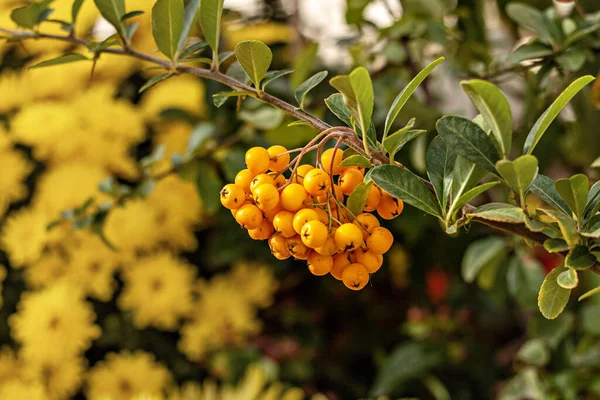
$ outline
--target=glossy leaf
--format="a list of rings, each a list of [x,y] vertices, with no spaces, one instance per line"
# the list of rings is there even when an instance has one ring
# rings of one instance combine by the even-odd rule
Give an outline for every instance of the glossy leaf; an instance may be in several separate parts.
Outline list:
[[[587,246],[580,245],[573,248],[565,258],[565,266],[571,268],[578,270],[586,269],[591,267],[596,264],[597,261],[595,256],[591,254]]]
[[[416,130],[410,129],[411,125],[407,125],[407,126],[403,128],[391,135],[386,138],[384,142],[384,147],[390,156],[390,159],[394,159],[396,154],[409,142],[428,132],[425,130]]]
[[[595,79],[594,77],[588,75],[578,79],[569,85],[546,111],[540,117],[530,131],[525,142],[523,153],[526,154],[531,154],[538,143],[550,125],[572,98],[587,85]]]
[[[473,218],[499,222],[512,223],[516,224],[519,223],[524,223],[525,214],[521,208],[505,203],[489,203],[479,207],[471,213],[467,214],[467,219],[473,219]]]
[[[325,99],[325,103],[332,113],[347,125],[351,127],[354,125],[352,121],[353,118],[351,112],[344,102],[344,96],[340,93],[335,93]],[[377,137],[374,123],[372,121],[367,132],[367,141],[370,146],[376,148],[377,146]],[[357,135],[362,138],[362,130],[360,126],[355,126]]]
[[[46,67],[63,64],[71,63],[81,61],[90,61],[90,59],[80,54],[74,53],[66,54],[62,56],[52,59],[41,62],[30,67],[29,69],[34,69]]]
[[[586,175],[579,174],[571,177],[557,180],[555,186],[557,191],[577,217],[583,218],[585,207],[586,207],[589,190],[589,180]]]
[[[255,85],[255,87],[259,88],[260,82],[267,72],[272,60],[272,53],[268,46],[262,42],[253,40],[240,42],[235,48],[235,54],[238,61],[251,80]]]
[[[565,241],[561,239],[547,239],[546,241],[545,239],[543,246],[548,252],[553,253],[560,253],[565,252],[570,250],[569,246],[566,241]]]
[[[538,162],[537,158],[531,155],[524,155],[512,161],[506,160],[501,160],[496,163],[496,169],[500,175],[515,192],[519,194],[520,199],[524,199],[525,195],[538,172]]]
[[[373,181],[368,182],[362,182],[354,189],[350,195],[347,200],[347,206],[351,213],[353,217],[357,216],[362,213],[365,206],[370,193],[371,189],[373,185]]]
[[[320,71],[309,78],[305,81],[299,85],[295,91],[295,97],[302,110],[304,104],[304,100],[309,91],[316,87],[319,84],[327,77],[328,73],[327,71]]]
[[[558,211],[554,210],[547,210],[543,209],[539,210],[549,216],[557,222],[564,239],[566,241],[570,248],[574,248],[578,243],[580,238],[577,232],[577,228],[576,223],[571,217],[564,214]]]
[[[493,182],[488,182],[470,189],[461,196],[453,203],[451,205],[452,210],[451,211],[455,210],[459,210],[469,202],[486,191],[496,186],[501,182],[495,181]]]
[[[439,217],[441,214],[435,198],[427,186],[414,174],[402,167],[394,165],[382,165],[372,169],[370,173],[370,177],[376,184],[380,188],[386,191],[395,198],[400,199],[409,204],[429,214]]]
[[[183,0],[157,0],[152,10],[152,33],[156,44],[159,50],[167,57],[172,60],[175,60],[177,56],[179,43],[183,29],[184,9]]]
[[[201,0],[200,9],[200,18],[199,22],[205,39],[209,44],[213,51],[214,56],[218,54],[219,48],[220,28],[222,16],[224,0]]]
[[[460,155],[484,169],[493,173],[496,173],[495,165],[500,157],[497,150],[489,136],[475,123],[465,118],[453,116],[447,116],[438,120],[436,126],[438,132],[447,144],[454,149]]]
[[[574,289],[578,284],[578,277],[577,272],[573,269],[569,268],[561,273],[557,276],[557,282],[560,287],[567,289]]]
[[[415,76],[411,81],[397,96],[391,106],[386,118],[384,130],[384,137],[386,137],[399,113],[409,99],[420,85],[435,68],[435,67],[445,60],[443,56],[430,64]]]
[[[357,166],[366,168],[370,168],[373,167],[373,166],[369,160],[363,156],[359,155],[352,155],[344,159],[340,165],[340,167],[349,166]]]
[[[94,0],[95,3],[102,16],[121,34],[125,34],[125,27],[122,18],[125,13],[125,5],[124,0]]]
[[[464,204],[461,205],[461,200],[470,190],[474,188],[477,184],[487,173],[486,171],[476,166],[475,164],[461,156],[457,156],[453,172],[452,185],[452,201],[450,202],[448,215],[454,218],[454,213],[460,209]]]
[[[569,207],[560,196],[555,186],[555,182],[550,178],[544,175],[538,174],[531,185],[530,190],[542,199],[545,203],[554,208],[569,216],[571,215],[571,211]]]
[[[555,268],[547,275],[542,284],[538,297],[538,306],[543,316],[548,319],[554,319],[560,315],[568,303],[571,291],[568,289],[562,288],[557,282],[557,277],[567,269],[563,265]]]
[[[262,89],[265,90],[266,86],[270,83],[280,78],[289,74],[293,73],[294,69],[285,69],[283,70],[273,71],[269,71],[265,76],[262,85]]]
[[[185,6],[184,11],[183,21],[182,28],[179,41],[177,47],[177,51],[178,57],[185,57],[181,54],[188,41],[188,37],[193,25],[199,10],[201,0],[189,0]]]
[[[483,239],[478,240],[470,244],[467,248],[463,257],[461,265],[461,274],[465,282],[472,283],[483,269],[489,265],[498,265],[505,257],[507,253],[507,248],[504,239],[498,236],[490,236]]]
[[[443,215],[445,215],[446,208],[452,185],[453,172],[456,159],[456,153],[444,141],[440,136],[436,136],[430,144],[427,150],[426,157],[426,163],[427,173],[435,191]]]
[[[139,90],[139,93],[141,93],[161,82],[169,78],[174,75],[171,73],[162,73],[164,74],[157,75],[148,80]]]

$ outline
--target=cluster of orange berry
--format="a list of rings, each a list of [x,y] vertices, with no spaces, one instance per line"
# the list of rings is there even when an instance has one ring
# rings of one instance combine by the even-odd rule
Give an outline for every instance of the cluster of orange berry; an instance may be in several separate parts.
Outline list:
[[[307,164],[299,165],[302,153],[290,164],[290,152],[285,147],[277,145],[269,148],[255,147],[248,150],[245,156],[247,169],[241,170],[235,178],[235,183],[225,185],[220,193],[221,204],[230,210],[238,223],[256,240],[268,240],[272,254],[278,259],[283,260],[291,257],[307,261],[309,270],[316,276],[330,274],[351,289],[360,290],[368,283],[370,275],[378,270],[383,262],[383,254],[389,250],[393,243],[392,233],[380,225],[379,220],[371,212],[376,211],[383,219],[393,219],[402,212],[404,204],[373,185],[362,213],[354,216],[343,202],[364,179],[364,167],[341,167],[343,152],[339,148],[324,150],[316,167]],[[292,172],[288,180],[283,174],[291,168]],[[337,184],[333,179],[337,175]]]

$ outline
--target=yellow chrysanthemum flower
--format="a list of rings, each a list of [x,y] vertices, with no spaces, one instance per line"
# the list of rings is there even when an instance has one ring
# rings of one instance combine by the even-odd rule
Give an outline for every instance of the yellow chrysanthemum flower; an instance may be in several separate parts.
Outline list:
[[[24,272],[24,279],[28,286],[35,289],[44,288],[54,284],[66,276],[68,269],[68,262],[65,258],[64,252],[62,252],[57,249],[53,249],[48,251],[45,251],[41,258],[27,267]]]
[[[192,266],[166,252],[164,252],[142,259],[124,272],[125,283],[124,290],[118,301],[119,307],[126,311],[131,311],[134,325],[142,329],[151,325],[164,330],[175,330],[181,318],[187,316],[192,310],[193,283],[195,278],[195,271]]]
[[[180,75],[169,79],[148,91],[143,95],[141,104],[142,110],[147,119],[154,120],[161,111],[168,108],[176,108],[181,109],[191,114],[196,115],[203,116],[205,112],[205,89],[203,83],[196,77],[189,75]]]
[[[84,358],[80,356],[61,357],[57,359],[47,359],[42,361],[36,360],[28,360],[23,363],[22,371],[22,380],[29,382],[43,382],[46,392],[51,399],[64,399],[71,398],[79,389],[83,381],[86,363]]]
[[[20,375],[21,369],[21,363],[16,354],[14,350],[7,346],[3,346],[0,350],[0,386],[5,382],[13,379],[17,379]]]
[[[24,183],[25,179],[32,169],[32,165],[20,152],[11,150],[0,150],[0,163],[2,170],[0,174],[0,217],[2,217],[11,203],[25,198],[27,194],[27,188]],[[1,137],[3,132],[0,132]]]
[[[261,308],[265,308],[271,306],[273,302],[273,295],[279,286],[277,281],[268,267],[258,265],[242,261],[237,264],[234,267],[230,275],[233,282],[241,288],[243,293],[249,302]]]
[[[20,353],[26,361],[36,360],[45,361],[71,357],[89,348],[92,341],[100,336],[100,328],[94,324],[95,314],[91,305],[85,301],[81,292],[72,286],[63,283],[52,286],[37,292],[27,292],[23,294],[17,308],[17,312],[9,317],[9,323],[13,337],[21,346]]]
[[[49,237],[46,227],[49,221],[46,214],[35,209],[22,209],[10,215],[6,221],[0,237],[0,248],[6,252],[9,258],[12,267],[19,268],[37,261],[40,257]]]
[[[125,253],[139,251],[147,251],[152,249],[156,246],[160,239],[160,228],[158,214],[154,208],[145,200],[138,199],[129,201],[122,207],[111,210],[105,222],[104,232],[109,241],[117,246],[121,252]]]
[[[14,379],[0,384],[0,399],[29,400],[50,400],[50,398],[47,394],[42,384],[38,382],[26,382],[16,379]]]
[[[0,97],[0,113],[5,114],[17,109],[31,100],[31,93],[25,90],[24,89],[23,81],[20,73],[9,71],[3,71],[0,75],[0,93],[3,93]],[[4,41],[0,41],[0,47]]]
[[[171,376],[166,368],[155,360],[151,354],[141,351],[132,352],[124,351],[120,353],[109,353],[104,361],[99,362],[90,370],[87,380],[87,395],[89,400],[130,400],[136,396],[144,395],[146,396],[161,395],[171,381]]]

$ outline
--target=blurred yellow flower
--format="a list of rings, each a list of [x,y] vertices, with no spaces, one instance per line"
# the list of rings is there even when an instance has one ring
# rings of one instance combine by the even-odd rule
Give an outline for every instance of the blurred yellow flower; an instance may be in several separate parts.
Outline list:
[[[109,214],[105,222],[104,233],[110,242],[116,244],[121,252],[147,251],[153,249],[158,243],[160,236],[160,229],[158,213],[147,201],[140,199],[128,201],[123,207],[114,208]]]
[[[28,266],[24,272],[24,279],[28,286],[35,289],[42,288],[56,284],[57,281],[65,276],[68,270],[68,260],[64,257],[67,255],[61,249],[52,249],[44,252],[40,259]]]
[[[20,152],[11,150],[0,150],[0,164],[2,167],[2,172],[0,175],[0,217],[2,217],[11,203],[22,199],[26,196],[28,191],[24,182],[26,178],[30,173],[32,169],[32,165]],[[3,134],[0,130],[0,136]]]
[[[223,23],[223,36],[229,49],[233,49],[239,42],[247,40],[258,40],[267,44],[280,43],[287,43],[295,40],[296,35],[293,27],[287,24],[272,22],[265,22],[252,25],[231,23]]]
[[[130,400],[140,395],[148,396],[161,395],[171,381],[171,377],[167,369],[161,364],[157,362],[151,354],[141,351],[130,352],[124,351],[120,353],[109,353],[104,361],[99,362],[91,368],[87,380],[87,399],[92,400]]]
[[[189,75],[181,75],[169,79],[149,90],[143,95],[141,103],[142,111],[147,119],[151,121],[157,118],[157,115],[163,110],[169,108],[174,108],[181,109],[193,115],[203,116],[205,112],[205,92],[204,85],[199,78]]]
[[[0,248],[6,252],[10,261],[12,267],[19,268],[32,263],[39,259],[46,244],[49,236],[46,227],[49,221],[45,214],[36,209],[31,209],[23,208],[16,212],[11,214],[7,219],[0,235]]]
[[[0,347],[0,386],[5,382],[19,377],[21,369],[21,364],[14,350],[7,346]]]
[[[2,290],[3,286],[2,284],[4,280],[5,280],[7,275],[7,271],[5,266],[0,264],[0,309],[1,309],[3,305],[3,301]],[[1,359],[1,352],[0,354],[0,361]],[[1,372],[0,375],[1,377]],[[1,365],[0,367],[1,369]]]
[[[131,311],[134,325],[141,329],[151,326],[164,330],[175,330],[181,318],[187,316],[192,310],[193,285],[195,277],[195,271],[194,267],[166,252],[162,252],[139,260],[136,264],[125,271],[123,276],[125,283],[123,292],[118,301],[119,307],[126,311]]]
[[[240,289],[249,302],[260,308],[265,308],[271,306],[273,302],[273,294],[278,288],[278,283],[270,268],[258,264],[241,261],[236,264],[230,274],[232,280]]]
[[[22,379],[27,382],[43,382],[48,397],[52,399],[62,399],[71,398],[79,389],[83,381],[86,367],[86,363],[84,358],[80,356],[70,356],[46,359],[42,361],[36,360],[28,360],[24,361],[22,369]]]
[[[0,399],[23,400],[50,400],[46,393],[42,384],[38,382],[33,383],[31,382],[24,382],[17,379],[14,379],[0,384]]]

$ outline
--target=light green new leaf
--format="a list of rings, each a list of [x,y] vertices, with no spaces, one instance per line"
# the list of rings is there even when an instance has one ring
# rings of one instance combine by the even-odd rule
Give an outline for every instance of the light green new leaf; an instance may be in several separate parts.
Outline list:
[[[567,216],[571,217],[571,211],[569,207],[560,196],[555,186],[555,182],[550,178],[544,175],[538,174],[531,185],[530,190],[544,201],[548,205],[562,212]]]
[[[440,136],[436,136],[429,145],[426,155],[426,163],[427,173],[434,188],[442,213],[443,217],[446,213],[446,208],[452,185],[453,174],[456,158],[456,153],[444,141]]]
[[[304,99],[308,92],[314,88],[319,84],[327,77],[328,73],[327,71],[320,71],[309,78],[305,81],[299,85],[295,91],[295,97],[302,110],[303,108]]]
[[[289,74],[293,73],[295,71],[292,69],[283,69],[285,70],[269,71],[266,75],[265,73],[264,79],[262,83],[262,90],[265,90],[268,84],[280,78]]]
[[[587,176],[583,174],[579,174],[571,177],[557,180],[555,184],[556,189],[562,198],[578,218],[583,218],[589,191],[589,180]]]
[[[451,205],[452,210],[449,211],[459,210],[469,202],[476,197],[500,183],[498,180],[493,182],[489,182],[475,187],[467,191],[454,202]]]
[[[200,0],[191,0],[185,5],[184,12],[182,28],[180,35],[180,39],[178,43],[177,50],[178,58],[188,41],[188,37],[199,9],[200,5]]]
[[[576,270],[569,268],[567,270],[560,273],[557,277],[557,282],[560,287],[567,289],[574,289],[578,284],[578,276]]]
[[[413,128],[417,118],[411,118],[406,125],[402,128],[398,130],[391,135],[389,135],[382,141],[383,147],[386,152],[391,154],[396,147],[398,142]]]
[[[394,165],[381,165],[370,170],[370,177],[378,187],[384,190],[394,197],[403,201],[427,213],[437,217],[441,216],[439,208],[435,198],[429,189],[416,175],[402,167]]]
[[[579,245],[572,249],[569,253],[565,258],[565,266],[571,268],[578,270],[581,270],[589,268],[595,265],[597,261],[595,256],[591,254],[587,246]]]
[[[482,80],[471,80],[461,83],[462,87],[484,119],[486,123],[491,129],[494,136],[500,148],[499,149],[502,155],[506,156],[510,151],[512,140],[512,115],[509,103],[504,95],[496,85]]]
[[[367,168],[372,168],[373,166],[369,160],[363,156],[356,154],[355,155],[348,156],[350,157],[344,159],[340,165],[340,167],[349,166],[357,166]]]
[[[351,218],[355,217],[362,213],[365,206],[370,193],[371,189],[373,185],[373,180],[368,182],[361,182],[352,192],[348,198],[347,202],[347,206],[351,213],[352,213]]]
[[[121,34],[125,34],[125,27],[122,18],[125,14],[125,5],[124,0],[94,0],[95,3],[102,16]]]
[[[218,54],[219,49],[220,27],[223,9],[224,0],[201,0],[200,9],[200,25],[206,41],[207,41],[212,49],[215,56]]]
[[[416,90],[438,64],[445,60],[443,56],[430,64],[417,74],[413,79],[398,95],[395,99],[387,115],[384,130],[384,138],[386,137],[399,113],[406,103]]]
[[[587,85],[595,79],[593,76],[588,75],[578,79],[569,85],[546,111],[542,114],[530,131],[525,142],[523,153],[526,154],[531,154],[538,143],[550,125],[572,98]]]
[[[557,279],[560,274],[567,270],[563,265],[555,268],[547,275],[542,284],[538,297],[538,306],[543,316],[548,319],[554,319],[560,315],[566,306],[570,296],[571,290],[563,288],[557,283]]]
[[[524,200],[526,193],[538,172],[538,162],[537,158],[531,155],[523,155],[513,161],[505,160],[501,160],[496,163],[496,168],[499,174],[514,191],[519,194],[519,199]]]
[[[582,295],[578,298],[578,301],[581,301],[590,297],[596,294],[600,293],[600,286],[590,290]]]
[[[180,39],[183,28],[184,12],[183,0],[157,0],[152,10],[152,31],[155,42],[160,51],[171,60],[175,60],[177,56]]]
[[[521,208],[505,203],[489,203],[479,207],[471,213],[466,215],[469,220],[474,219],[481,219],[491,221],[510,223],[518,224],[519,223],[524,223],[525,214]]]
[[[569,246],[565,240],[552,238],[544,241],[543,247],[549,252],[552,253],[560,253],[564,252],[569,251]]]
[[[175,74],[171,73],[164,73],[155,76],[150,79],[140,88],[138,93],[141,93],[161,82],[169,78]]]
[[[74,53],[66,54],[62,56],[52,59],[41,62],[30,67],[29,69],[34,69],[63,64],[76,62],[81,61],[90,61],[90,59],[80,54]]]
[[[489,265],[497,265],[502,262],[507,254],[507,248],[504,239],[498,236],[491,236],[486,238],[475,241],[467,248],[463,257],[461,267],[461,274],[464,280],[469,283],[473,282],[484,268]]]
[[[269,47],[262,42],[254,40],[240,42],[235,48],[235,54],[238,61],[242,67],[254,84],[256,88],[260,88],[260,82],[267,72],[272,60],[272,53]]]
[[[564,240],[566,241],[570,248],[574,248],[578,244],[580,237],[577,230],[576,222],[570,217],[561,212],[555,210],[551,210],[541,209],[540,211],[544,213],[554,219],[558,224]]]

